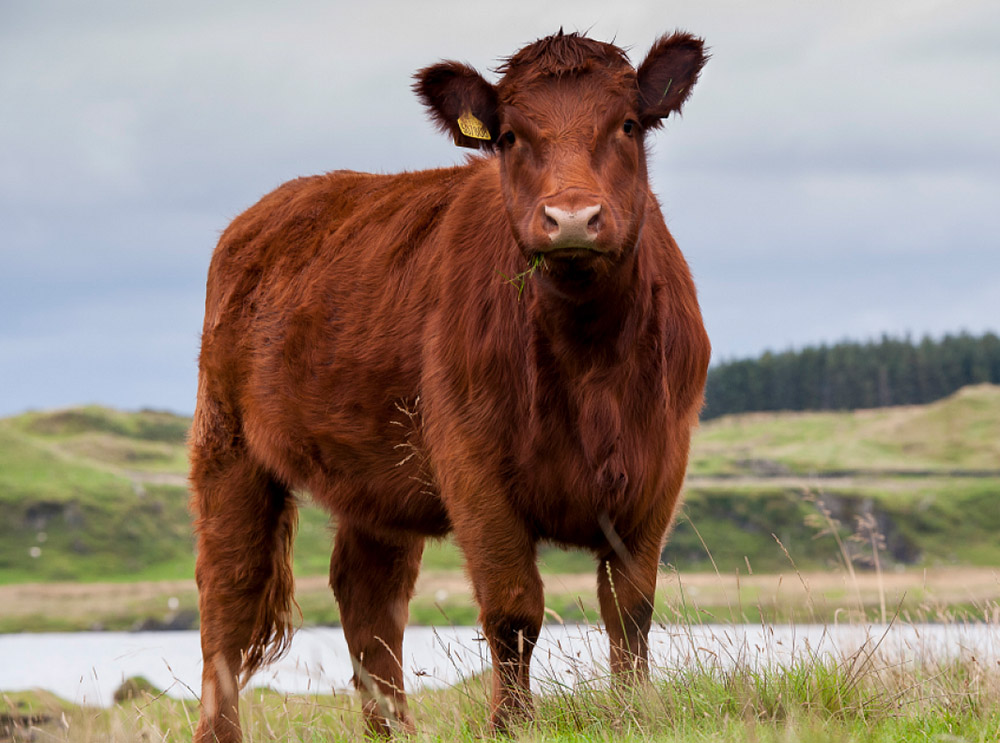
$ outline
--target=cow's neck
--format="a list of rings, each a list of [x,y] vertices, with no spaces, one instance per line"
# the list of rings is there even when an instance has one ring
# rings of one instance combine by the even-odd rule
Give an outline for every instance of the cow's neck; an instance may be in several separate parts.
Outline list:
[[[532,319],[537,341],[549,346],[564,374],[585,373],[592,368],[617,364],[624,354],[633,354],[633,343],[647,321],[649,289],[638,268],[638,257],[634,252],[620,265],[602,275],[591,277],[557,274],[543,277],[537,282],[532,303]]]
[[[652,299],[652,289],[633,257],[621,269],[621,274],[607,277],[607,281],[589,288],[585,295],[572,295],[539,281],[532,302],[532,340],[530,354],[532,452],[544,452],[554,461],[567,461],[550,452],[576,450],[582,457],[581,465],[590,472],[591,490],[597,510],[612,509],[628,492],[630,467],[622,440],[623,432],[643,423],[633,419],[647,415],[658,393],[654,383],[660,376],[649,371],[656,368],[659,344],[650,341],[650,325],[657,326]]]

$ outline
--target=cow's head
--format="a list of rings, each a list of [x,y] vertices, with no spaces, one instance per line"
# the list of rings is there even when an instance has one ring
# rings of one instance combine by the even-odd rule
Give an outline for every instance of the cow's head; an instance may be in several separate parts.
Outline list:
[[[414,88],[440,128],[452,134],[458,144],[497,152],[508,216],[516,240],[527,257],[544,256],[547,263],[584,266],[616,261],[636,245],[642,225],[647,193],[645,137],[671,113],[680,110],[707,59],[701,40],[681,32],[660,38],[636,70],[623,51],[615,46],[561,31],[521,49],[501,65],[499,83],[492,85],[470,67],[456,62],[444,62],[417,72]]]

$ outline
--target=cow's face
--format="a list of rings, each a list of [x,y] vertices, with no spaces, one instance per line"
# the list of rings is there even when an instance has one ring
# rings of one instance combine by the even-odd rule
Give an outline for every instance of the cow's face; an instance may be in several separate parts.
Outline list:
[[[548,264],[581,266],[615,261],[637,244],[646,204],[647,179],[644,135],[684,103],[706,59],[701,40],[682,33],[660,39],[636,71],[618,47],[562,32],[521,49],[501,66],[502,79],[493,87],[469,67],[449,61],[418,72],[415,89],[441,127],[453,135],[457,144],[497,151],[508,216],[514,237],[526,257],[543,256]]]

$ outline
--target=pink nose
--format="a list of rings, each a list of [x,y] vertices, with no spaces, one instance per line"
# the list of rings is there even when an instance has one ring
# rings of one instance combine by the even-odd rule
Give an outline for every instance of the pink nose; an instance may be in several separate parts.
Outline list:
[[[557,207],[545,206],[543,210],[544,214],[543,218],[545,230],[551,241],[553,249],[565,247],[587,247],[594,243],[601,227],[601,204],[595,204],[570,211]]]

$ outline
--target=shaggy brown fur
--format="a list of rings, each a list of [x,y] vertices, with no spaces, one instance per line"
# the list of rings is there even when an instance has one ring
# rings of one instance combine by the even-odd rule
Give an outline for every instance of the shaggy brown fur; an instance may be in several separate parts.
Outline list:
[[[294,613],[290,550],[296,516],[292,490],[306,490],[338,520],[330,577],[372,730],[412,729],[399,665],[402,637],[425,538],[453,533],[464,553],[495,666],[491,720],[497,728],[531,709],[527,667],[545,610],[535,548],[543,540],[590,549],[597,558],[600,606],[611,640],[611,667],[626,676],[646,673],[648,634],[660,548],[679,498],[692,426],[696,424],[710,352],[691,277],[648,186],[644,133],[683,103],[705,59],[701,41],[683,33],[662,38],[636,72],[617,47],[560,32],[509,57],[496,87],[458,62],[441,63],[418,72],[415,88],[440,128],[459,136],[457,119],[469,111],[487,126],[490,140],[475,140],[487,153],[455,168],[390,175],[339,172],[287,182],[237,218],[221,237],[209,270],[197,406],[191,441],[204,664],[202,710],[196,741],[239,741],[238,683],[287,647]]]

